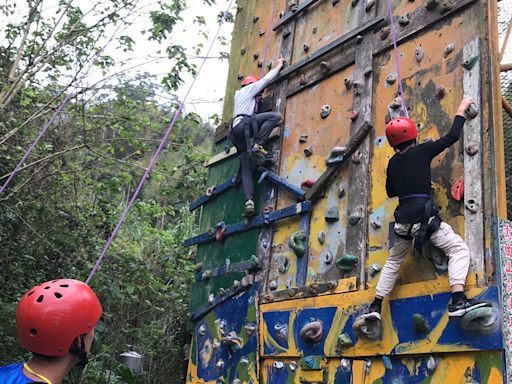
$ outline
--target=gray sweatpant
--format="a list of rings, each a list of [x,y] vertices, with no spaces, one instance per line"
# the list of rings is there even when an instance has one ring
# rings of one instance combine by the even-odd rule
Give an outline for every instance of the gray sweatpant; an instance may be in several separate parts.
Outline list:
[[[470,252],[468,247],[462,238],[457,234],[453,230],[449,224],[442,222],[438,230],[431,235],[430,240],[433,245],[441,249],[448,257],[448,271],[450,286],[458,284],[464,284],[468,273],[470,261]],[[390,253],[380,275],[376,290],[376,296],[382,298],[386,297],[394,287],[399,274],[400,267],[405,257],[411,250],[412,241],[396,236],[394,246],[390,249]],[[394,228],[396,233],[400,235],[407,235],[412,224],[401,224],[397,223]],[[420,224],[414,224],[410,233],[414,236],[419,229]]]

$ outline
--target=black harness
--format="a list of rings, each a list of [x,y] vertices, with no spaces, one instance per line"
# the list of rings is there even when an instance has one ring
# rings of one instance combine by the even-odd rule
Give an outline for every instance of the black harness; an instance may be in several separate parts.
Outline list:
[[[245,124],[245,128],[244,131],[245,137],[246,151],[249,152],[252,146],[251,137],[257,136],[259,132],[259,127],[256,119],[252,119],[254,115],[240,114],[235,116],[231,122],[230,129],[228,135],[231,141],[234,142],[233,137],[233,124],[236,119],[240,117],[242,118],[238,124]]]
[[[442,221],[438,214],[438,210],[434,205],[432,196],[424,194],[414,194],[400,197],[399,204],[395,212],[395,221],[398,223],[411,224],[407,235],[401,235],[395,232],[398,237],[408,240],[414,240],[415,248],[418,253],[422,254],[424,245],[430,238],[433,233],[438,230]],[[414,238],[411,233],[413,225],[420,222],[420,228]]]

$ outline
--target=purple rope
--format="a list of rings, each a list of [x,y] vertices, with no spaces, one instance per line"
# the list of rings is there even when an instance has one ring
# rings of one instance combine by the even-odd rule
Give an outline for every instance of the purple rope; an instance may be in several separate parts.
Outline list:
[[[396,65],[400,96],[401,98],[402,109],[406,117],[409,117],[406,105],[403,89],[401,75],[399,59],[399,54],[397,44],[397,40],[395,30],[395,26],[393,16],[392,4],[392,0],[388,0],[388,7],[391,26],[391,35],[393,43],[394,48]]]
[[[274,0],[273,4],[272,15],[269,24],[269,26],[267,34],[266,44],[263,58],[263,62],[265,62],[267,55],[270,43],[270,40],[272,28],[272,23],[274,19],[275,15],[276,7],[277,0]],[[263,76],[264,66],[262,66],[260,70],[260,78]]]
[[[95,274],[103,261],[109,248],[116,237],[130,210],[141,191],[151,171],[167,141],[179,116],[181,113],[186,100],[198,77],[206,61],[210,55],[211,50],[216,40],[222,26],[225,20],[225,18],[219,23],[219,27],[199,68],[193,80],[173,117],[173,118],[167,129],[165,134],[153,155],[137,187],[125,209],[122,213],[120,218],[113,231],[109,237],[105,246],[101,254],[85,282],[88,285]],[[228,12],[234,0],[230,0],[229,6],[224,14]]]
[[[75,83],[72,90],[57,108],[48,122],[43,126],[36,139],[31,145],[13,171],[0,189],[0,195],[4,192],[11,181],[18,172],[33,150],[60,113],[67,104],[77,93],[74,92],[85,77],[95,64],[100,56],[113,39],[123,24],[122,22],[116,29],[109,39],[98,52],[94,55],[90,61],[89,66]],[[127,15],[126,18],[131,15],[135,8],[134,6]]]

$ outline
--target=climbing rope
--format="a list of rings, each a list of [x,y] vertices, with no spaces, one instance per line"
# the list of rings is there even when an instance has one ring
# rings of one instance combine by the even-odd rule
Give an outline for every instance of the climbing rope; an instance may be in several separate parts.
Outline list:
[[[269,26],[268,28],[266,42],[265,49],[263,57],[263,63],[265,62],[270,44],[270,41],[272,29],[272,25],[275,15],[277,0],[274,0],[271,18],[269,22]],[[264,66],[263,64],[260,70],[260,78],[263,76]]]
[[[89,66],[75,82],[75,84],[72,89],[57,108],[48,122],[43,127],[40,131],[35,141],[33,142],[15,168],[0,189],[0,195],[4,192],[12,180],[18,172],[47,130],[53,123],[61,112],[71,99],[75,97],[78,93],[76,91],[83,80],[96,63],[100,55],[105,51],[106,47],[110,44],[121,28],[127,22],[122,22],[116,29],[111,36],[98,52],[89,60]],[[128,13],[125,19],[131,16],[136,7],[134,5]]]
[[[195,76],[184,97],[180,103],[178,108],[174,114],[173,118],[167,129],[165,134],[153,155],[137,187],[114,229],[110,236],[97,261],[86,280],[85,283],[89,284],[92,278],[95,274],[103,261],[109,248],[116,237],[130,210],[141,191],[147,179],[163,148],[166,144],[176,122],[181,113],[185,103],[203,67],[210,55],[210,53],[217,38],[221,28],[227,17],[229,9],[230,9],[234,0],[230,0],[227,10],[224,12],[224,16],[219,23],[219,26],[213,38],[206,54]]]
[[[395,58],[396,65],[397,77],[399,88],[400,97],[401,97],[402,110],[405,116],[405,117],[409,117],[405,100],[402,83],[399,59],[399,53],[397,45],[397,41],[393,16],[392,0],[388,0],[388,8],[390,20],[391,28],[391,35],[394,48]]]

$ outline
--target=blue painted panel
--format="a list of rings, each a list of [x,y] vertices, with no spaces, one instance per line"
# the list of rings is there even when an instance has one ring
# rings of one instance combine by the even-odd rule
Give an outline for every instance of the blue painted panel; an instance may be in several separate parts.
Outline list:
[[[299,312],[297,315],[294,326],[294,332],[297,348],[302,351],[304,356],[317,355],[324,355],[324,346],[327,335],[330,331],[335,313],[336,313],[337,307],[326,307],[321,309],[305,309]],[[306,343],[301,339],[300,334],[302,327],[311,322],[312,321],[319,321],[322,323],[323,331],[323,336],[321,341],[316,343]]]
[[[277,369],[272,365],[270,365],[268,369],[268,374],[266,384],[287,384],[287,382],[289,374],[287,369]]]
[[[267,312],[263,314],[263,320],[267,326],[267,330],[270,337],[280,345],[283,349],[288,349],[288,339],[285,340],[281,339],[277,336],[276,325],[280,326],[285,325],[288,327],[290,314],[288,311],[283,311],[279,312]],[[265,341],[264,346],[264,354],[267,355],[278,354],[279,350],[271,345],[268,345]]]
[[[334,380],[334,384],[343,384],[352,383],[352,368],[347,372],[343,371],[341,367],[342,366],[338,367],[336,371]]]

